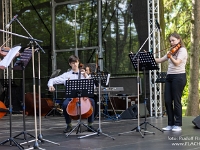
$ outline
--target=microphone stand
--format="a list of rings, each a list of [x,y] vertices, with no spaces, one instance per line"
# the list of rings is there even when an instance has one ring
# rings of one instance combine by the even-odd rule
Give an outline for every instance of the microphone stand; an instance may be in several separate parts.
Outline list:
[[[25,28],[17,18],[15,19],[26,32],[30,37],[30,39],[34,39],[33,38],[31,35]],[[42,49],[42,47],[36,42],[38,41],[34,40],[32,41],[36,44],[37,48],[38,46],[40,50],[44,53],[46,52]],[[33,46],[33,45],[32,44],[32,46]]]
[[[29,42],[31,43],[32,51],[32,61],[33,77],[33,92],[34,106],[34,110],[35,126],[35,142],[33,147],[29,149],[43,149],[39,147],[38,140],[42,141],[40,142],[44,142],[44,141],[59,145],[60,145],[60,144],[44,139],[43,138],[41,132],[41,94],[40,77],[40,54],[38,50],[38,59],[39,63],[38,61],[39,69],[39,87],[38,85],[39,91],[39,129],[40,133],[37,137],[37,122],[36,105],[36,95],[35,78],[35,72],[34,59],[34,55],[35,49],[34,51],[34,46],[33,42],[35,43],[37,47],[39,47],[40,51],[41,50],[44,54],[45,52],[37,42],[38,41],[32,40]],[[34,38],[31,35],[25,28],[17,18],[15,20],[17,21],[30,37],[32,39]]]
[[[21,35],[11,32],[0,29],[0,32],[2,32],[6,33],[20,37],[30,40],[36,41],[39,42],[43,42],[43,41],[36,39],[34,39],[34,38]]]

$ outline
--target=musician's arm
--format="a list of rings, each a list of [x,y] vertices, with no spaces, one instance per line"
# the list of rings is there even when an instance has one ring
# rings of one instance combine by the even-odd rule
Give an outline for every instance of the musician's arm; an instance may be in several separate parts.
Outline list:
[[[65,82],[67,78],[67,73],[63,73],[63,74],[57,77],[53,78],[49,80],[47,86],[49,87],[49,91],[51,92],[55,91],[55,89],[53,85],[56,84],[65,84]]]

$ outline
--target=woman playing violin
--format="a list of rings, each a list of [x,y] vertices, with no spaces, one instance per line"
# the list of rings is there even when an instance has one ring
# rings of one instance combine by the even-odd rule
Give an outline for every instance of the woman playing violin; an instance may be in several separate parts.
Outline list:
[[[88,75],[83,68],[79,72],[79,58],[77,56],[73,55],[71,55],[68,60],[69,65],[71,66],[71,70],[67,72],[66,72],[59,76],[51,79],[48,82],[49,91],[53,92],[55,89],[53,85],[56,84],[65,84],[66,80],[70,80],[79,79],[79,73],[80,75],[80,79],[86,79],[90,77]],[[69,103],[72,99],[73,98],[67,98],[63,103],[63,107],[62,105],[63,111],[63,115],[64,115],[67,126],[64,130],[63,132],[66,133],[71,131],[72,129],[71,119],[69,115],[66,111],[66,109]],[[88,131],[96,130],[92,127],[92,124],[94,120],[94,110],[92,114],[89,118],[88,116],[88,126],[93,130],[88,129]],[[91,104],[93,108],[93,111],[95,108],[95,104],[93,99],[91,98],[90,97]]]
[[[170,45],[171,43],[172,48],[168,53],[161,58],[157,58],[155,59],[157,63],[161,63],[165,61],[168,61],[168,67],[166,79],[165,84],[165,89],[164,96],[166,109],[168,117],[168,126],[163,128],[163,130],[168,131],[172,130],[173,131],[180,131],[182,130],[181,125],[182,127],[182,110],[181,99],[184,88],[186,84],[186,76],[185,67],[187,60],[188,54],[180,35],[177,32],[170,34],[169,39]]]

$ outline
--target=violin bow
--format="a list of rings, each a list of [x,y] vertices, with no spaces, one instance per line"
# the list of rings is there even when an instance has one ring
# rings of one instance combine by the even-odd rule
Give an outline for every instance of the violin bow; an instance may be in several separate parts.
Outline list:
[[[0,47],[3,47],[11,38],[10,36]]]

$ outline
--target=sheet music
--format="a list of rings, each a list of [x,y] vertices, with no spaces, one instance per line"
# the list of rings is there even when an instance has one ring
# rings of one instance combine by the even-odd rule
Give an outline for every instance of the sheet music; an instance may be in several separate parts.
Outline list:
[[[13,70],[22,70],[22,66],[25,67],[27,66],[32,56],[32,49],[28,48],[26,48],[21,54],[20,52],[20,56],[16,61],[13,67]],[[37,50],[36,48],[35,50]]]
[[[0,63],[0,69],[4,69],[3,70],[7,68],[10,64],[11,62],[17,54],[21,48],[21,46],[17,46],[15,47],[10,49],[10,51],[8,53],[3,59]]]
[[[106,84],[106,86],[108,86],[110,77],[110,74],[108,74]]]

